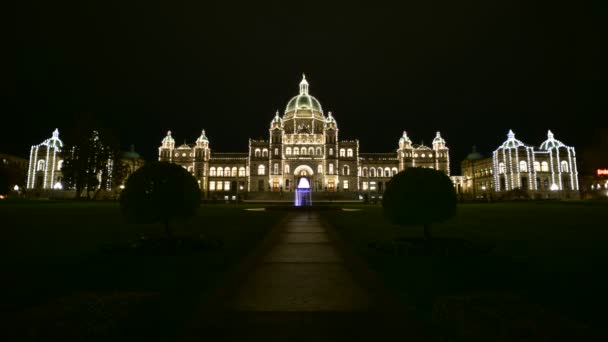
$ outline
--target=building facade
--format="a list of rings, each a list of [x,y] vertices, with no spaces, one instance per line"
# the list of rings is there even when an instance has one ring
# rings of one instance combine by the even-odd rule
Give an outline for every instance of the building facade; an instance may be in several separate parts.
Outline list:
[[[449,150],[444,139],[437,133],[431,146],[413,144],[405,131],[399,140],[395,152],[383,153],[364,153],[359,150],[359,140],[341,140],[338,124],[331,112],[325,114],[319,101],[309,93],[309,84],[304,76],[299,86],[299,93],[289,101],[282,116],[277,111],[269,126],[268,139],[260,140],[249,139],[247,151],[242,153],[220,153],[211,150],[209,140],[204,130],[193,145],[185,144],[176,147],[174,138],[169,130],[159,149],[159,160],[175,163],[184,167],[196,177],[204,194],[250,192],[290,192],[307,185],[312,192],[383,192],[387,182],[395,174],[409,167],[426,167],[440,170],[449,175]]]
[[[461,164],[462,176],[455,180],[458,189],[464,195],[474,198],[500,197],[515,190],[522,191],[531,198],[541,199],[552,198],[572,199],[579,198],[579,178],[577,166],[575,147],[567,146],[555,138],[552,132],[548,130],[547,139],[537,148],[526,144],[515,138],[513,131],[509,131],[506,141],[493,152],[492,157],[483,157],[474,150]]]
[[[59,132],[56,128],[50,138],[37,145],[33,145],[30,150],[29,165],[27,175],[27,189],[62,189],[62,174],[61,169],[63,165],[63,161],[61,157],[61,151],[63,147],[63,143],[59,138]]]

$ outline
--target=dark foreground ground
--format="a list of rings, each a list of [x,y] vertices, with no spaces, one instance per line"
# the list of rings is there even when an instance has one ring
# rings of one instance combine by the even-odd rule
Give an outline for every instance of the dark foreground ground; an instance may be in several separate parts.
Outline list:
[[[389,287],[396,292],[415,315],[446,335],[466,338],[500,336],[508,340],[558,338],[565,329],[574,334],[607,335],[605,310],[608,306],[608,277],[606,273],[608,261],[608,206],[604,203],[501,203],[497,204],[460,204],[457,217],[432,227],[434,237],[444,241],[465,241],[470,250],[455,249],[453,255],[437,255],[405,251],[404,242],[394,242],[400,238],[411,241],[422,236],[422,227],[394,227],[384,220],[381,207],[361,207],[364,211],[352,212],[324,212],[324,217],[333,225],[345,242],[358,255],[367,261]]]
[[[457,250],[444,255],[404,252],[403,243],[395,243],[396,238],[416,238],[422,236],[422,229],[394,227],[385,221],[380,206],[349,206],[363,211],[321,211],[320,217],[330,223],[345,249],[367,262],[387,288],[394,292],[413,318],[432,331],[433,339],[488,340],[557,340],[565,332],[583,341],[606,334],[604,309],[608,306],[607,248],[608,205],[589,203],[503,203],[460,205],[457,217],[432,227],[434,237],[446,241],[466,241],[472,252]],[[192,254],[175,256],[109,255],[102,252],[100,246],[134,241],[140,236],[163,236],[161,225],[127,225],[123,223],[116,203],[29,202],[0,203],[2,287],[2,322],[11,328],[2,328],[20,340],[172,340],[219,288],[234,286],[226,283],[225,275],[243,261],[287,213],[283,211],[249,212],[243,205],[204,205],[194,219],[174,223],[175,235],[223,240],[223,246]],[[367,316],[350,318],[330,312],[279,314],[269,312],[234,318],[252,329],[290,338],[317,336],[325,330],[332,333],[331,340],[339,340],[341,335],[355,341],[357,329],[349,329],[353,322],[363,325],[371,322]],[[385,322],[365,331],[400,330],[402,322],[403,339],[417,340],[403,321],[378,317],[373,321]],[[198,331],[203,340],[222,340]]]
[[[174,235],[197,237],[202,234],[212,240],[221,240],[224,246],[188,255],[156,255],[109,255],[102,252],[100,246],[121,245],[128,241],[135,241],[141,236],[156,237],[164,235],[162,225],[133,225],[123,224],[117,203],[39,202],[0,203],[2,242],[1,248],[2,288],[0,296],[3,323],[9,325],[1,332],[13,335],[11,340],[86,340],[133,339],[170,340],[183,323],[218,286],[222,286],[223,275],[243,259],[263,238],[269,229],[284,216],[284,212],[269,213],[244,211],[242,206],[218,205],[201,207],[197,216],[189,220],[173,222]]]

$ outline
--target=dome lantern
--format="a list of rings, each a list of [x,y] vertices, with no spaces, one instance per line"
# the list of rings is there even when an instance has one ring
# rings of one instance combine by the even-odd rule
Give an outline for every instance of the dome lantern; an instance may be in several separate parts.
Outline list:
[[[305,77],[305,74],[303,74],[303,78],[301,82],[300,83],[300,95],[308,95],[308,91],[309,85]]]

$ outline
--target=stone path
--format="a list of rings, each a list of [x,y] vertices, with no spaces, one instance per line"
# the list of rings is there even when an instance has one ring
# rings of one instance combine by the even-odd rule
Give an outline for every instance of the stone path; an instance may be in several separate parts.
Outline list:
[[[198,333],[191,334],[190,340],[209,340],[210,336],[216,336],[212,340],[238,341],[242,340],[287,341],[351,341],[366,340],[403,333],[403,321],[393,312],[379,312],[377,297],[356,280],[335,243],[323,226],[317,213],[313,212],[292,213],[278,233],[278,237],[254,265],[251,271],[237,287],[235,293],[226,299],[220,312],[208,316],[200,325]]]
[[[298,312],[323,311],[350,311],[365,310],[370,304],[370,297],[353,279],[351,274],[345,267],[343,258],[331,242],[316,213],[309,212],[291,216],[284,226],[277,242],[268,252],[250,275],[229,305],[230,309],[238,311],[265,311]]]

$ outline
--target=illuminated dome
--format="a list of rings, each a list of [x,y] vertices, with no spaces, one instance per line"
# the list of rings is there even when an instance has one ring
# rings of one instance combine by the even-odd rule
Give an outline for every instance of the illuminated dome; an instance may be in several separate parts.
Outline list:
[[[475,146],[473,146],[472,151],[472,152],[467,155],[466,160],[479,160],[483,158],[483,156],[478,152],[477,151]]]
[[[407,131],[403,131],[403,135],[399,140],[399,144],[411,145],[412,142],[408,136],[406,132]]]
[[[549,130],[548,132],[548,136],[547,140],[542,143],[540,147],[541,150],[549,150],[553,148],[557,148],[566,146],[560,141],[554,138],[554,134]]]
[[[446,143],[444,139],[440,136],[440,132],[437,132],[435,137],[432,143],[435,144],[444,144]]]
[[[309,110],[318,112],[323,113],[322,107],[317,99],[309,94],[308,91],[309,85],[304,75],[300,85],[300,94],[292,98],[288,103],[285,112],[297,111],[302,110]]]
[[[59,138],[59,133],[58,129],[54,129],[56,130],[54,131],[51,138],[45,140],[42,144],[47,146],[57,148],[59,149],[63,147],[63,143],[62,142]]]
[[[523,146],[525,146],[522,142],[516,139],[514,133],[511,129],[508,134],[508,139],[500,146],[503,148],[515,148]]]

